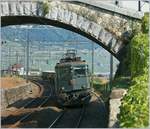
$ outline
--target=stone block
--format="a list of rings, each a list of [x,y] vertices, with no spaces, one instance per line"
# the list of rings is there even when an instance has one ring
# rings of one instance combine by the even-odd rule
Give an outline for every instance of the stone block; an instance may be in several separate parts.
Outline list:
[[[120,89],[113,89],[110,95],[111,100],[112,99],[116,99],[121,98],[125,95],[127,91],[124,89],[118,88]]]
[[[117,116],[120,112],[120,108],[119,108],[121,104],[120,98],[116,99],[110,99],[109,106],[110,104],[109,111],[110,109],[109,120],[109,126],[108,124],[109,128],[113,128],[111,127],[116,128],[114,127],[119,126],[115,124],[119,121],[118,120]]]
[[[62,21],[63,21],[64,17],[64,9],[63,9],[59,7],[58,9],[57,20]]]
[[[43,15],[43,10],[41,2],[37,2],[37,16],[38,16],[42,17]]]
[[[117,41],[117,39],[113,37],[111,41],[111,49],[114,48],[115,45]]]
[[[55,20],[57,20],[58,10],[57,6],[56,8],[55,6],[50,12],[50,16],[49,14],[50,18],[50,19]]]
[[[106,46],[110,46],[111,47],[111,45],[110,45],[113,37],[112,38],[112,34],[108,32],[105,33],[105,38],[104,43]]]
[[[32,15],[31,9],[31,5],[30,2],[25,2],[24,4],[24,8],[25,14],[29,16]]]
[[[70,20],[70,24],[75,27],[78,25],[76,25],[77,19],[77,14],[73,12],[71,14]]]
[[[78,15],[77,18],[76,25],[80,30],[81,28],[84,23],[84,18],[82,16]]]
[[[16,7],[18,10],[19,11],[19,15],[24,15],[24,7],[22,2],[18,3],[17,2],[17,7]]]
[[[37,15],[37,12],[38,8],[37,7],[37,3],[36,2],[32,2],[31,5],[31,9],[32,15]]]
[[[98,39],[100,31],[103,29],[101,26],[93,22],[91,22],[88,29],[88,33],[90,33],[90,34]]]
[[[71,11],[68,11],[66,8],[64,11],[64,15],[63,20],[64,22],[69,24],[71,16]]]
[[[115,53],[118,53],[121,48],[122,42],[118,40],[112,49]]]
[[[1,16],[8,16],[9,14],[9,9],[8,2],[2,2],[1,5]]]
[[[16,3],[15,2],[11,2],[10,4],[9,2],[9,11],[10,15],[16,15],[17,14],[16,7]]]
[[[120,113],[120,108],[119,108],[121,104],[121,100],[124,95],[125,95],[127,91],[124,89],[120,89],[122,88],[118,89],[113,89],[110,95],[109,106],[109,112],[110,110],[109,115],[109,123],[108,127],[111,128],[118,128],[119,126],[117,115]]]
[[[84,32],[88,32],[88,29],[90,25],[90,21],[88,19],[84,18],[83,21],[84,19],[84,24],[82,24],[81,28]]]
[[[99,33],[98,39],[104,44],[105,40],[105,33],[106,33],[105,29],[102,28]]]
[[[5,90],[3,89],[1,89],[1,107],[0,105],[1,109],[2,110],[6,109],[6,108],[8,105],[5,95]]]

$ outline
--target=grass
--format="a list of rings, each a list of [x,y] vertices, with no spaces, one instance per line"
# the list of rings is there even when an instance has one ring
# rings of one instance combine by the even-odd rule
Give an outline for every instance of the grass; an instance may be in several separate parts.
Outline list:
[[[27,82],[23,79],[17,76],[4,76],[6,77],[1,77],[1,88],[5,88],[3,89],[7,88],[11,88],[19,86],[26,83]]]
[[[110,92],[111,92],[109,85],[109,81],[107,79],[103,78],[94,78],[93,83],[93,87],[96,93],[97,93],[102,96],[104,100],[108,100]],[[130,86],[131,79],[128,77],[121,77],[114,79],[111,84],[112,89],[122,88],[124,89],[128,89]]]
[[[104,78],[100,78],[96,77],[95,79],[94,77],[93,83],[93,87],[96,93],[103,97],[104,100],[108,98],[109,94],[108,96],[109,92],[108,87],[108,80]]]
[[[120,77],[115,79],[114,79],[112,83],[112,88],[119,88],[128,89],[130,87],[131,81],[130,77]]]

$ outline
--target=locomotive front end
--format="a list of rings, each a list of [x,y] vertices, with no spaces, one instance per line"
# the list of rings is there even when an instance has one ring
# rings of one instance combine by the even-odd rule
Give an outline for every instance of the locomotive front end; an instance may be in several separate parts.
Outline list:
[[[63,61],[57,64],[56,65],[55,69],[56,73],[55,87],[58,98],[58,99],[62,105],[67,106],[75,105],[79,105],[83,104],[88,103],[91,97],[90,92],[90,78],[88,66],[86,62],[81,60],[75,56],[73,57],[75,58],[68,58],[68,55],[67,58],[63,59]]]

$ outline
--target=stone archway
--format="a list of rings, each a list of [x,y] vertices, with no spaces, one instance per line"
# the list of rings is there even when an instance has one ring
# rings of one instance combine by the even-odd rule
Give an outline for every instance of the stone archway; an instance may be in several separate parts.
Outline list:
[[[82,35],[88,38],[97,43],[101,46],[108,51],[119,60],[121,61],[121,52],[126,45],[124,42],[126,40],[123,40],[129,37],[129,36],[131,28],[131,21],[133,21],[133,18],[132,18],[125,16],[109,11],[105,9],[98,9],[93,6],[90,6],[72,2],[65,2],[51,1],[47,3],[48,7],[48,13],[45,14],[43,3],[36,0],[31,2],[32,1],[25,1],[13,1],[15,2],[7,0],[9,1],[5,1],[1,2],[2,22],[2,26],[15,25],[28,24],[32,23],[33,24],[37,24],[50,25],[67,29]],[[124,36],[125,32],[128,36],[126,37]]]

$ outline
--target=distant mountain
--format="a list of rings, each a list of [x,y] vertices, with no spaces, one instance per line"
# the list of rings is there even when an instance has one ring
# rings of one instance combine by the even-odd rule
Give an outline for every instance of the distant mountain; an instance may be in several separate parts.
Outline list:
[[[29,37],[31,41],[48,42],[58,42],[63,41],[63,42],[69,41],[73,41],[88,42],[92,42],[86,38],[84,38],[84,37],[80,35],[67,30],[55,27],[49,27],[43,26],[43,29],[40,25],[40,27],[36,26],[37,27],[30,28],[29,31]],[[2,39],[7,40],[8,40],[8,39],[13,41],[15,39],[23,40],[27,40],[27,35],[28,31],[27,28],[21,28],[18,26],[16,27],[4,27],[1,29],[2,35]]]
[[[49,45],[50,43],[53,44],[55,43],[56,47],[58,45],[63,45],[64,41],[66,46],[68,43],[70,47],[72,46],[73,48],[76,44],[76,48],[81,49],[91,49],[92,45],[93,42],[90,40],[76,33],[60,28],[54,27],[43,26],[39,25],[41,26],[34,26],[32,27],[28,30],[27,26],[16,26],[2,27],[1,32],[2,41],[3,40],[7,40],[11,41],[18,42],[22,43],[27,41],[27,37],[29,33],[29,41],[33,43],[39,43],[43,45]],[[96,45],[95,45],[96,48],[100,46]]]

